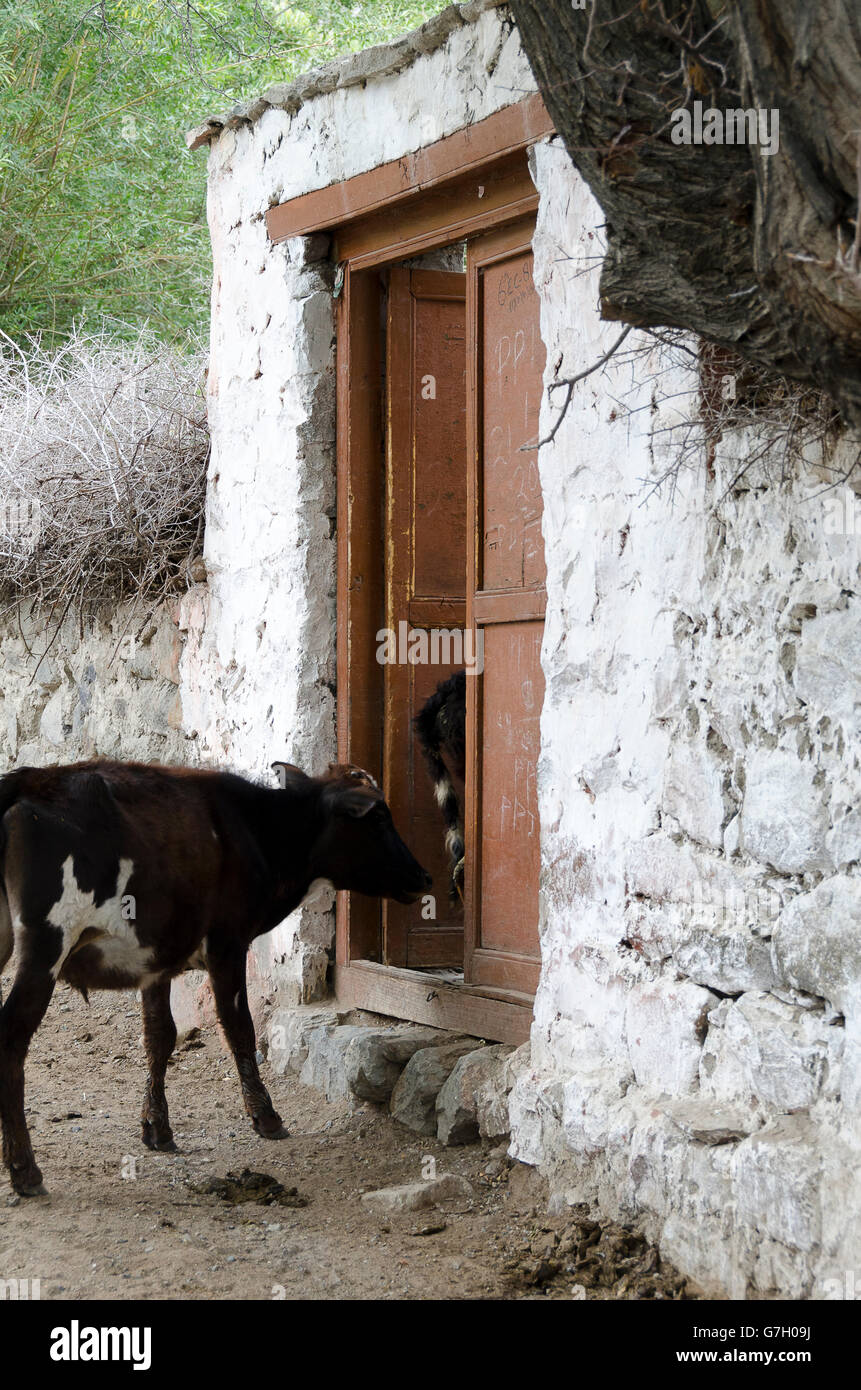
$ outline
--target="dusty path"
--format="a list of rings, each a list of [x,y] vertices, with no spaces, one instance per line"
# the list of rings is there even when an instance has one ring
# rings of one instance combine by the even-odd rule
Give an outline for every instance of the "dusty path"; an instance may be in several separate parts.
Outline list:
[[[139,1016],[133,994],[95,994],[89,1007],[69,988],[60,985],[32,1048],[27,1068],[29,1123],[49,1195],[15,1199],[4,1173],[0,1179],[0,1279],[39,1279],[42,1299],[464,1299],[583,1296],[576,1287],[582,1279],[590,1297],[686,1296],[672,1270],[656,1273],[656,1256],[615,1228],[555,1229],[545,1221],[542,1187],[532,1171],[493,1155],[488,1144],[451,1150],[406,1131],[373,1106],[353,1112],[289,1078],[268,1077],[274,1101],[291,1135],[276,1143],[259,1139],[244,1116],[233,1066],[214,1031],[192,1039],[177,1053],[168,1072],[168,1094],[178,1154],[152,1155],[139,1143],[137,1119],[145,1080]],[[467,1177],[475,1195],[452,1210],[392,1218],[387,1224],[363,1210],[360,1192],[426,1177],[429,1156],[440,1173],[453,1172]],[[209,1179],[247,1168],[264,1172],[308,1199],[307,1206],[234,1205],[196,1190]],[[608,1258],[622,1262],[610,1277],[595,1272]]]

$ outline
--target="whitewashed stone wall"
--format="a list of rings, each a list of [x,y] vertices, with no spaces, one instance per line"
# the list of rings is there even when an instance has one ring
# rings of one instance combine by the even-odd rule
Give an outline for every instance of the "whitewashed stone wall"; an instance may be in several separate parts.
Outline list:
[[[649,363],[608,367],[581,382],[555,441],[540,451],[549,598],[543,656],[546,679],[539,786],[542,824],[541,971],[529,1068],[512,1096],[513,1153],[549,1172],[561,1200],[593,1200],[609,1213],[640,1221],[679,1266],[711,1289],[801,1297],[830,1296],[861,1263],[861,845],[859,739],[861,636],[858,593],[861,528],[835,533],[833,495],[823,495],[822,469],[797,467],[792,485],[772,484],[763,469],[728,496],[727,489],[756,440],[724,436],[709,481],[704,460],[681,476],[673,501],[643,485],[670,461],[666,428],[694,405],[691,379],[658,375],[667,364],[656,350]],[[590,366],[619,333],[596,314],[600,211],[556,141],[534,151],[534,173],[541,196],[535,251],[549,379],[561,352],[563,377]],[[556,417],[547,405],[543,433]]]

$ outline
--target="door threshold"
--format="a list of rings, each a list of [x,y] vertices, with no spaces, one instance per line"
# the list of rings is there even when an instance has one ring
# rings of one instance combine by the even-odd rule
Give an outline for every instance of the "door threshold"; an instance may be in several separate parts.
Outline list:
[[[421,969],[413,970],[354,959],[348,964],[335,966],[335,993],[337,1004],[345,1010],[361,1009],[425,1025],[462,1033],[490,1041],[519,1045],[528,1040],[533,1014],[533,997],[515,991],[471,984],[447,978],[448,972]]]

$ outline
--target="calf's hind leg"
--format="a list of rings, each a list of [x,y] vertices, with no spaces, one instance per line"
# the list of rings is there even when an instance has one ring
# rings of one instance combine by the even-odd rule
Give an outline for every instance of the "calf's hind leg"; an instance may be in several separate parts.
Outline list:
[[[176,1043],[177,1033],[170,1006],[170,981],[149,986],[142,991],[142,1015],[145,1047],[148,1065],[148,1076],[141,1119],[143,1143],[151,1150],[174,1152],[176,1147],[170,1125],[164,1083],[167,1064]]]
[[[256,1058],[256,1043],[253,1023],[247,1001],[245,951],[240,944],[227,943],[222,947],[208,938],[206,946],[206,957],[218,1015],[236,1064],[246,1109],[258,1134],[266,1138],[281,1138],[285,1133],[282,1122],[274,1109],[268,1092],[260,1079]]]
[[[8,998],[0,1009],[0,1121],[2,1125],[2,1153],[14,1190],[21,1195],[34,1195],[42,1191],[42,1174],[35,1161],[25,1116],[24,1101],[24,1063],[31,1040],[46,1011],[53,992],[55,982],[50,970],[23,963],[19,968]]]

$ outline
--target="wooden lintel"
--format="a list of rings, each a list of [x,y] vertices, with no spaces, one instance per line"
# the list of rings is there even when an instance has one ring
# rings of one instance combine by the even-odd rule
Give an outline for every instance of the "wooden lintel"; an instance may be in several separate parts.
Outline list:
[[[538,93],[511,105],[482,120],[424,148],[349,179],[300,196],[269,209],[266,215],[267,232],[273,242],[343,225],[436,186],[509,155],[554,132],[553,124]]]

